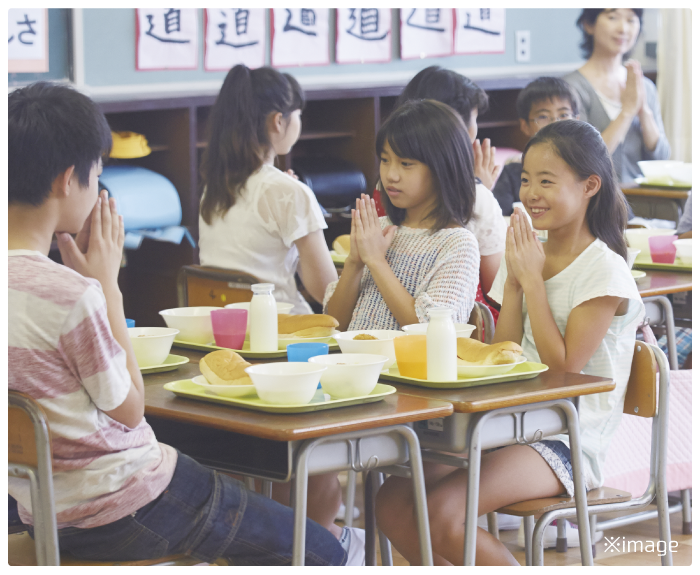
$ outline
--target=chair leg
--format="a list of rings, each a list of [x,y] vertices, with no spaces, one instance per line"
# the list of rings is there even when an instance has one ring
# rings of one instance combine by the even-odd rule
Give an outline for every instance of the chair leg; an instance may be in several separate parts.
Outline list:
[[[355,497],[356,485],[356,472],[353,470],[347,470],[347,480],[345,496],[345,511],[344,522],[347,527],[352,527],[354,518]]]
[[[382,566],[393,566],[393,558],[391,549],[391,545],[388,539],[381,530],[377,529],[377,534],[378,534]],[[376,472],[376,478],[375,501],[376,499],[376,494],[383,483],[385,478],[384,473],[380,472]]]
[[[272,497],[272,482],[269,480],[263,480],[261,486],[261,494],[266,497],[271,499]]]
[[[533,534],[535,521],[534,520],[534,515],[524,516],[524,540],[525,546],[526,566],[533,566],[533,544]]]
[[[595,536],[597,529],[597,515],[594,514],[589,516],[590,524],[591,541],[592,551],[592,555],[595,559],[597,552],[595,540]]]
[[[692,518],[691,495],[690,489],[681,490],[682,514],[682,519],[683,523],[682,532],[685,535],[692,535]]]
[[[558,553],[563,553],[567,552],[568,548],[567,531],[567,521],[564,519],[557,519],[557,528],[556,551]]]
[[[497,539],[499,539],[498,516],[497,512],[489,512],[487,516],[488,529],[489,533]]]
[[[364,474],[365,523],[365,566],[377,566],[376,555],[376,546],[375,542],[376,532],[375,503],[375,497],[376,491],[374,488],[377,478],[376,472],[370,471]]]

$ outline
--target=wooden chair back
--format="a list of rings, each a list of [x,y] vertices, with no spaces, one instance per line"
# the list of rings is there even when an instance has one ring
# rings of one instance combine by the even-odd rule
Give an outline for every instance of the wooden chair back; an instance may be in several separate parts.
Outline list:
[[[630,376],[628,381],[623,410],[626,414],[649,418],[655,416],[657,411],[657,362],[651,347],[643,341],[635,341],[634,352]]]
[[[258,278],[250,274],[240,271],[194,265],[188,265],[182,267],[178,275],[177,283],[178,293],[178,307],[205,306],[218,306],[222,307],[230,303],[247,302],[252,299],[251,285],[261,282]]]

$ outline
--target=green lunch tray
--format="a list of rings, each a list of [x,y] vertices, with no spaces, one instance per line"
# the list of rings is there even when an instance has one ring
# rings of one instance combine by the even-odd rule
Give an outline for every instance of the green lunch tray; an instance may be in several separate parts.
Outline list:
[[[634,263],[633,269],[646,269],[664,271],[687,272],[692,272],[692,265],[689,265],[678,263],[669,264],[665,263],[658,263],[654,262],[649,258],[643,258],[637,257]]]
[[[184,356],[169,354],[163,364],[156,366],[148,366],[139,368],[142,374],[150,374],[164,372],[174,370],[179,366],[188,363],[189,359]]]
[[[287,354],[286,350],[279,350],[271,352],[256,352],[250,351],[249,342],[245,341],[242,350],[233,350],[243,358],[258,359],[269,359],[286,358]],[[209,345],[183,341],[175,339],[172,346],[207,352],[211,352],[228,348],[219,347],[215,345]],[[339,345],[337,343],[329,343],[329,352],[339,351]]]

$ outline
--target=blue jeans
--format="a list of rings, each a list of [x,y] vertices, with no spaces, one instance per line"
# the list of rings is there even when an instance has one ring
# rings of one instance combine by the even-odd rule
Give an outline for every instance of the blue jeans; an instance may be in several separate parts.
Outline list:
[[[220,557],[230,558],[238,565],[291,565],[293,538],[293,513],[292,509],[246,489],[242,483],[228,476],[204,467],[179,451],[176,467],[171,483],[160,496],[134,513],[107,525],[86,529],[71,527],[59,529],[59,544],[62,552],[68,552],[77,558],[92,560],[118,560],[129,561],[153,559],[173,554],[188,554],[200,560],[210,562]],[[333,535],[328,530],[307,518],[305,565],[345,565],[347,554]]]

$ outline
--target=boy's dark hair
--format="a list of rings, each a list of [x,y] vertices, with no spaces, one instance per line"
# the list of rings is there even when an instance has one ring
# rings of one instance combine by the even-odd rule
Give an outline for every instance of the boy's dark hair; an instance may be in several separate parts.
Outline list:
[[[575,120],[563,120],[546,125],[529,140],[523,153],[523,164],[529,150],[535,145],[548,144],[581,180],[585,179],[594,174],[601,178],[601,188],[590,200],[586,213],[586,220],[592,234],[606,243],[611,250],[617,253],[626,261],[627,257],[627,248],[623,234],[627,224],[627,203],[618,185],[611,157],[604,141],[598,130],[586,122]]]
[[[69,86],[46,82],[38,82],[13,91],[8,98],[8,203],[20,203],[40,206],[48,197],[54,179],[73,165],[80,184],[86,188],[89,184],[90,171],[103,155],[109,153],[112,143],[110,128],[103,114],[92,100]]]
[[[294,77],[269,67],[263,67],[251,70],[244,65],[237,65],[229,71],[210,114],[208,146],[203,155],[201,170],[202,185],[206,190],[200,209],[204,221],[210,225],[215,215],[224,215],[234,204],[241,189],[249,177],[260,168],[271,146],[267,129],[267,118],[272,113],[282,113],[286,119],[296,110],[303,110],[305,103],[304,93]]]
[[[579,99],[574,89],[564,79],[553,77],[539,77],[528,84],[525,88],[520,91],[516,101],[516,107],[519,118],[529,121],[532,107],[534,103],[545,101],[550,101],[554,98],[566,100],[570,103],[571,110],[574,116],[578,116],[579,112]]]
[[[427,165],[431,172],[436,195],[436,206],[425,218],[435,220],[431,230],[438,231],[454,223],[464,226],[472,216],[476,193],[471,144],[466,127],[460,116],[450,106],[434,100],[407,101],[394,111],[380,129],[376,139],[376,156],[381,158],[385,142],[389,145],[393,152],[401,158],[416,160]],[[384,209],[393,224],[400,225],[406,217],[406,210],[394,207],[387,195],[381,180],[378,185]]]
[[[576,23],[583,35],[583,39],[580,46],[584,58],[589,59],[593,53],[594,43],[593,36],[587,33],[585,29],[586,24],[591,26],[595,24],[598,16],[602,13],[612,9],[583,9]],[[639,20],[640,24],[640,33],[643,25],[643,9],[635,9],[630,9],[635,13]],[[631,55],[632,50],[622,56],[624,60],[628,59]]]
[[[488,111],[488,96],[485,91],[468,78],[451,70],[444,69],[438,66],[431,66],[420,71],[408,84],[398,98],[397,107],[410,100],[431,99],[447,104],[459,113],[467,126],[470,122],[472,111],[475,107],[480,115]]]

